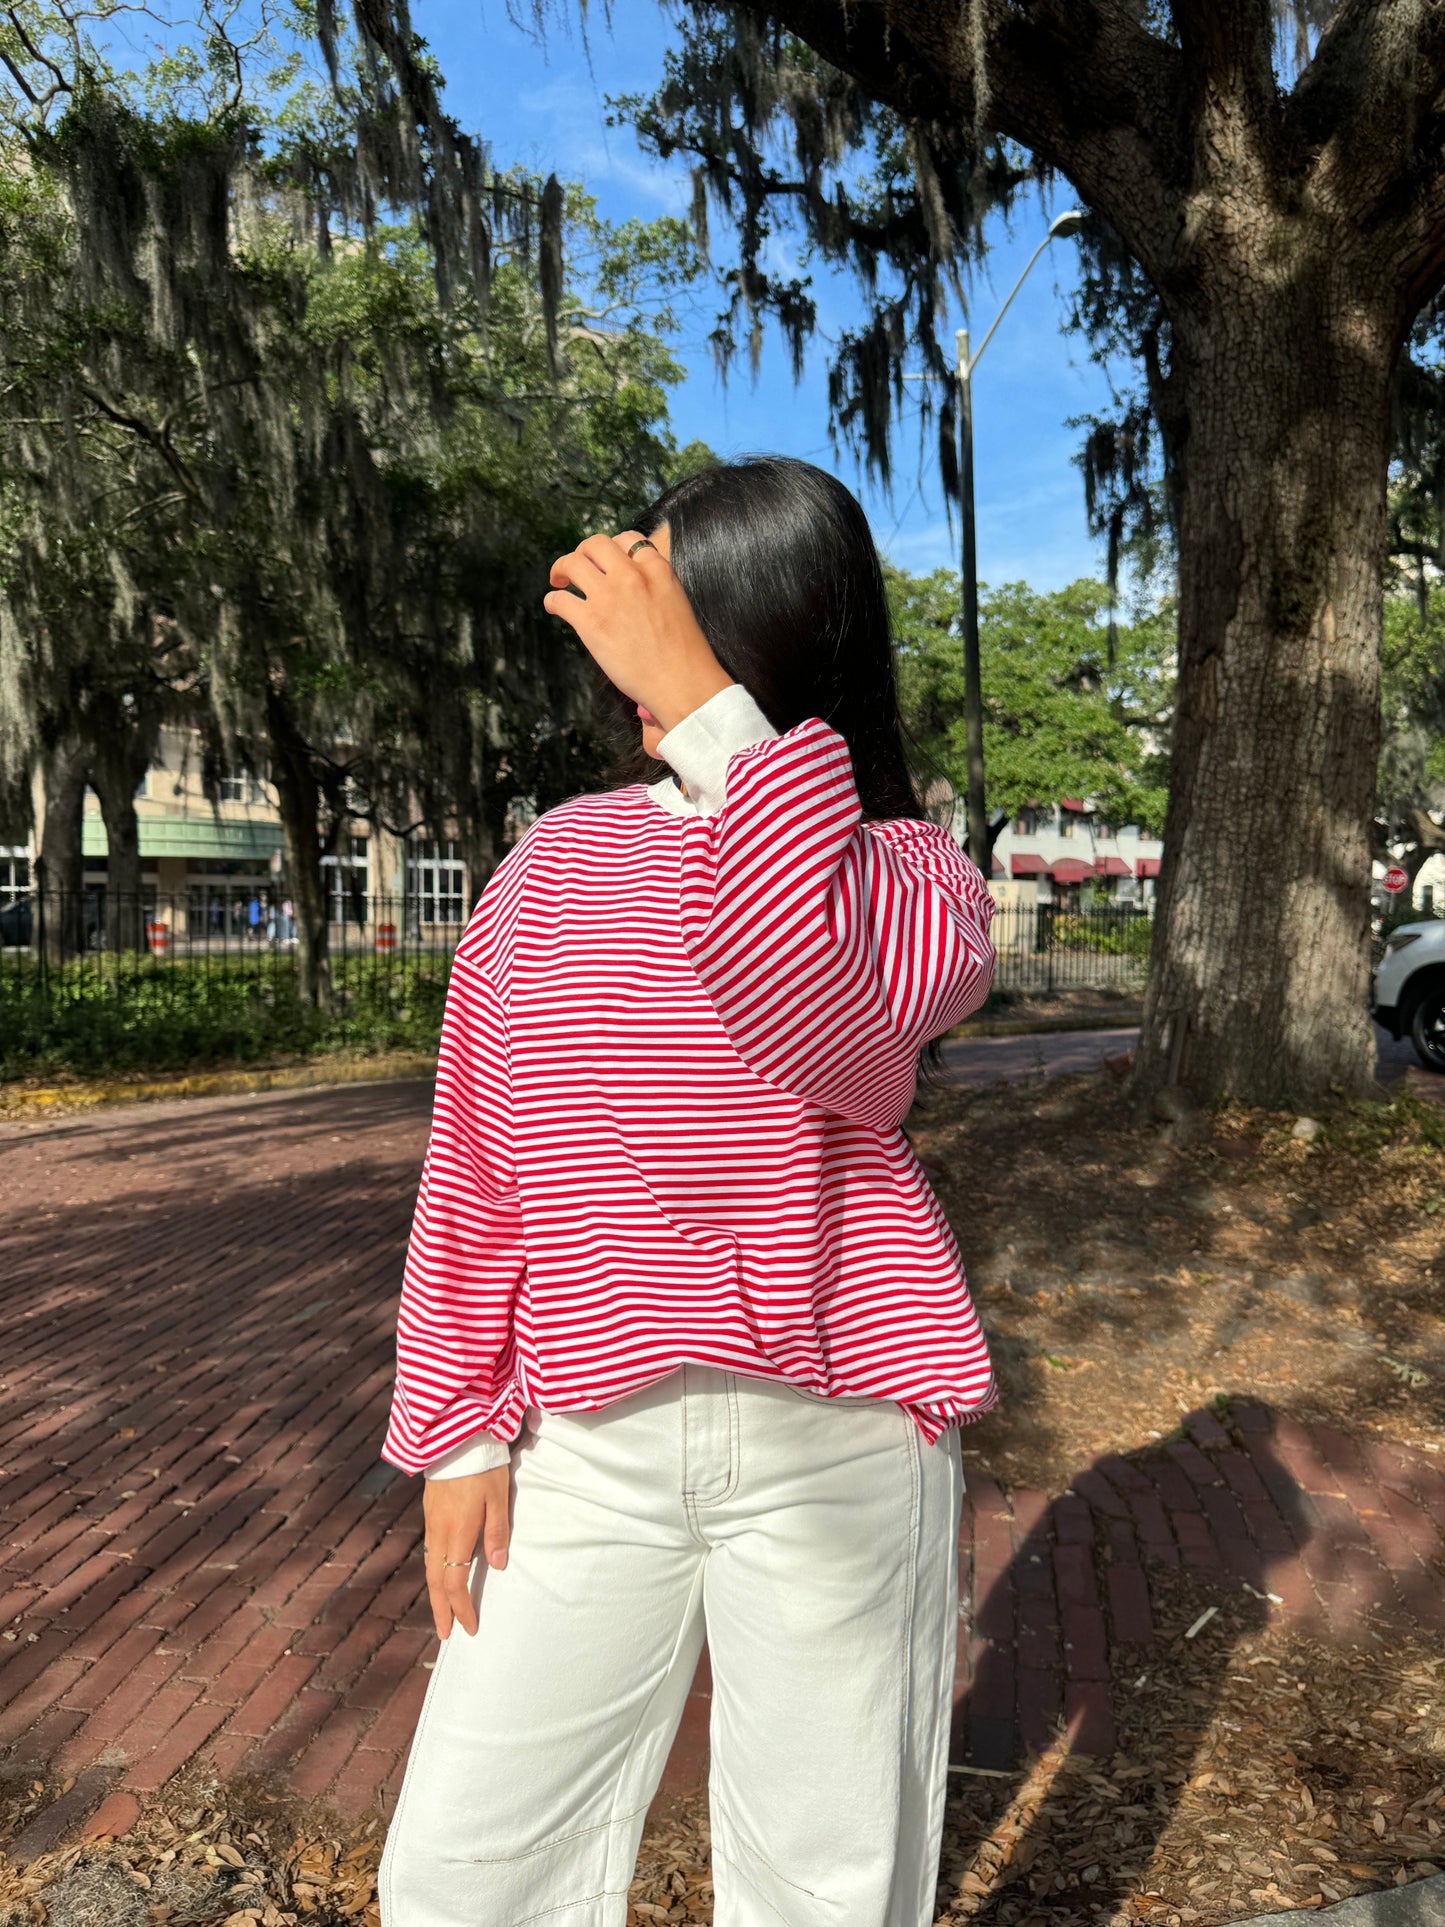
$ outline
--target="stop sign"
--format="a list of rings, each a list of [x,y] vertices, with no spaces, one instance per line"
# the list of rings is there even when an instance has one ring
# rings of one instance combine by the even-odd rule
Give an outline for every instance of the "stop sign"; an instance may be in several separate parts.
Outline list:
[[[1396,864],[1387,869],[1382,880],[1384,890],[1393,895],[1403,891],[1409,886],[1409,876],[1407,871]]]

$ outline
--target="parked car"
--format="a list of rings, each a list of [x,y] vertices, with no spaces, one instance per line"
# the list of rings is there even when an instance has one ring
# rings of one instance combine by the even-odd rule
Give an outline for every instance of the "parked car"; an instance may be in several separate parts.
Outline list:
[[[1397,1039],[1408,1035],[1423,1065],[1433,1071],[1445,1073],[1445,920],[1433,919],[1402,924],[1390,931],[1372,981],[1371,1010],[1375,1020]]]

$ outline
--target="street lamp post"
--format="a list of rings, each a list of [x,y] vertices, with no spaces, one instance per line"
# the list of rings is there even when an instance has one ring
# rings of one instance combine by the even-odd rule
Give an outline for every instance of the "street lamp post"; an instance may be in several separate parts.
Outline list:
[[[966,328],[956,332],[956,371],[959,436],[959,486],[962,532],[961,539],[967,845],[969,856],[987,879],[990,874],[983,737],[983,713],[978,608],[970,338]]]
[[[970,355],[970,336],[964,328],[956,332],[957,409],[959,426],[959,484],[962,531],[961,554],[965,716],[967,843],[969,856],[987,878],[990,869],[983,741],[983,709],[979,636],[973,445],[972,374],[992,337],[1035,262],[1053,240],[1076,232],[1085,217],[1080,209],[1069,209],[1054,219],[1019,276],[975,352]]]

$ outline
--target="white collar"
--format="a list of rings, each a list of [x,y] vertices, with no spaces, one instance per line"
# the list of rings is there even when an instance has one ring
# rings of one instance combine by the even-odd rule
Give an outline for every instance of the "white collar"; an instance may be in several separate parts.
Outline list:
[[[698,814],[695,800],[685,794],[672,775],[668,774],[655,783],[645,786],[646,794],[660,807],[671,814],[682,816]]]

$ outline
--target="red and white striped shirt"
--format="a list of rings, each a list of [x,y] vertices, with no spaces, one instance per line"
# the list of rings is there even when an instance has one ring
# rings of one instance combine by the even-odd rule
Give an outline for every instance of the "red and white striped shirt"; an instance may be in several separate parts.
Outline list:
[[[929,1442],[996,1403],[996,1385],[952,1231],[901,1128],[914,1097],[918,1050],[982,1003],[993,975],[992,900],[980,874],[943,828],[907,819],[863,823],[847,745],[817,718],[727,757],[725,804],[712,814],[669,811],[644,784],[575,798],[539,817],[495,871],[457,949],[440,1044],[433,1123],[407,1257],[398,1324],[396,1385],[383,1457],[416,1473],[474,1439],[512,1440],[528,1404],[545,1411],[595,1410],[692,1362],[795,1383],[816,1393],[898,1399]]]

